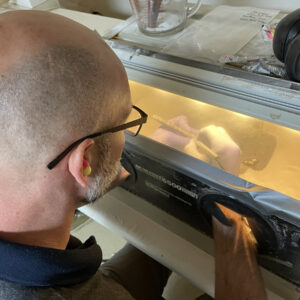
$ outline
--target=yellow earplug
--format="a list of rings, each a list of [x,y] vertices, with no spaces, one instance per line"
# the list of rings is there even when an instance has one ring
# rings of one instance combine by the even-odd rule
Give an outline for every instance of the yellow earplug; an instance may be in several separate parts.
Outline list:
[[[83,175],[85,176],[89,176],[91,174],[92,170],[90,166],[88,167],[83,169]]]
[[[85,176],[89,176],[91,174],[92,170],[87,160],[85,159],[87,158],[83,158],[83,175]]]

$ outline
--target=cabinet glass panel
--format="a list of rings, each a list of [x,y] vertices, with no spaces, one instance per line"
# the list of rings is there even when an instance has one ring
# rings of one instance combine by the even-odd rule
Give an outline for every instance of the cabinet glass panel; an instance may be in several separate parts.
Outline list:
[[[300,200],[300,190],[298,186],[300,171],[300,132],[295,130],[215,106],[172,93],[135,82],[130,82],[133,103],[144,110],[149,116],[147,124],[143,126],[140,134],[176,149],[204,161],[253,183],[282,193]]]

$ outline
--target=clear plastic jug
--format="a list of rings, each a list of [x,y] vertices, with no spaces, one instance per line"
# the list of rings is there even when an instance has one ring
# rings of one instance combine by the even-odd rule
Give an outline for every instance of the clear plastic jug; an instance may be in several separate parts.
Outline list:
[[[202,0],[197,0],[193,7],[188,6],[188,0],[129,0],[133,11],[135,13],[139,30],[145,34],[153,36],[161,36],[177,32],[183,29],[187,19],[192,16],[197,12],[201,5]]]

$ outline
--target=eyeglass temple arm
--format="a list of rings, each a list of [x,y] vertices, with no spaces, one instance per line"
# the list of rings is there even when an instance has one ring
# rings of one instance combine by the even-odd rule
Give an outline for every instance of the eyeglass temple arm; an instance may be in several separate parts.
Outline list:
[[[86,136],[78,140],[73,143],[67,148],[57,157],[46,166],[50,170],[54,168],[71,150],[85,140],[85,139],[98,137],[104,134],[108,133],[112,133],[127,129],[128,128],[134,126],[143,124],[147,122],[148,115],[140,109],[137,107],[133,105],[133,109],[134,108],[141,114],[141,118],[138,119],[125,124],[123,124],[114,128],[106,130]],[[138,133],[137,131],[136,136],[139,132],[141,128],[139,128]]]

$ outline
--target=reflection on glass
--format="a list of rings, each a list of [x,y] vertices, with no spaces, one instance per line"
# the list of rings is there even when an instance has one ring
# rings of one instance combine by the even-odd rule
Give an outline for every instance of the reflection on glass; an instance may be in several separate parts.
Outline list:
[[[154,88],[134,82],[130,82],[133,103],[143,109],[149,116],[148,122],[142,129],[141,134],[214,165],[253,183],[275,190],[300,200],[300,189],[297,188],[300,171],[300,160],[297,155],[300,148],[300,133],[297,131],[218,107]]]

